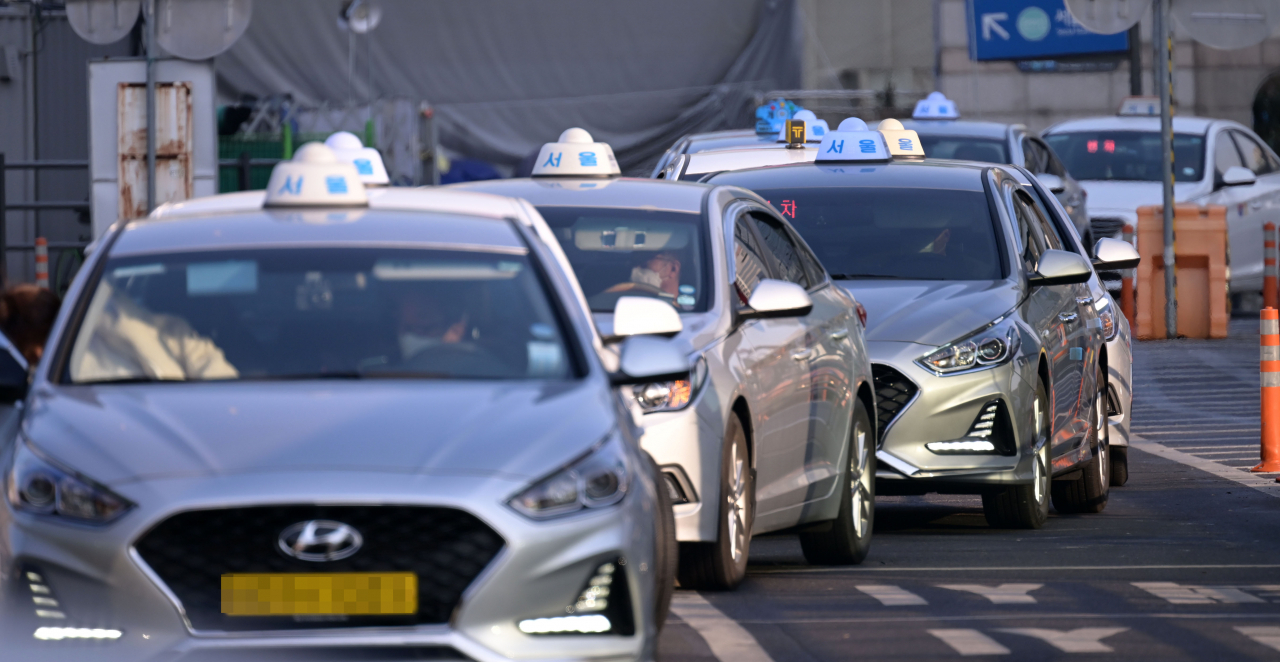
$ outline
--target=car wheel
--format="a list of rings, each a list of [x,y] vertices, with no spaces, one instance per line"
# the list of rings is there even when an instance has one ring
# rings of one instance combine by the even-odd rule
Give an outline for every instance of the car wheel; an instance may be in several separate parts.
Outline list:
[[[1093,449],[1093,458],[1083,465],[1081,476],[1074,480],[1054,482],[1052,492],[1053,505],[1059,513],[1098,513],[1105,509],[1108,500],[1111,481],[1111,450],[1109,446],[1109,428],[1106,417],[1106,383],[1104,369],[1099,365],[1097,385],[1091,416],[1092,427],[1090,444]]]
[[[1127,449],[1126,447],[1110,447],[1111,465],[1110,485],[1116,487],[1122,486],[1126,484],[1129,476]]]
[[[735,588],[745,577],[754,513],[754,475],[750,464],[745,433],[741,420],[735,414],[731,418],[726,432],[721,465],[721,478],[718,514],[718,540],[713,543],[684,543],[680,544],[679,577],[681,587],[699,590],[729,590]]]
[[[656,546],[654,558],[656,588],[654,598],[654,614],[656,631],[660,633],[667,619],[675,587],[678,564],[678,544],[676,540],[673,504],[663,473],[656,463],[650,458],[655,479],[655,488],[657,493],[655,525],[655,542]]]
[[[845,486],[837,518],[814,531],[800,532],[799,537],[805,558],[810,563],[820,565],[851,565],[861,563],[869,552],[873,532],[875,497],[875,462],[874,453],[875,441],[869,415],[860,399],[855,406],[850,443],[849,462],[841,484]]]
[[[998,491],[983,494],[982,499],[985,518],[990,526],[997,528],[1037,529],[1043,526],[1048,516],[1050,481],[1049,445],[1049,400],[1043,382],[1038,382],[1033,408],[1033,415],[1035,423],[1035,437],[1031,445],[1039,450],[1034,454],[1033,479],[1030,484],[1009,486]]]

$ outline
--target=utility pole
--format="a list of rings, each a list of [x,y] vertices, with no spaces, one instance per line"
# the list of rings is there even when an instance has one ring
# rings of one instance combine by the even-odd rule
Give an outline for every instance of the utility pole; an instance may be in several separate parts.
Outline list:
[[[1143,95],[1141,53],[1141,33],[1139,24],[1135,24],[1128,30],[1129,51],[1130,95],[1139,96]]]
[[[145,12],[144,16],[146,36],[146,137],[147,159],[147,206],[148,214],[156,208],[156,79],[155,75],[156,33],[155,0],[144,0]]]
[[[1160,97],[1161,113],[1161,136],[1163,176],[1163,223],[1164,245],[1163,257],[1165,281],[1165,319],[1168,338],[1177,338],[1177,317],[1174,215],[1174,169],[1172,111],[1171,105],[1172,91],[1172,36],[1169,23],[1169,0],[1155,0],[1153,4],[1153,40],[1156,44],[1156,56],[1153,66],[1155,84]]]

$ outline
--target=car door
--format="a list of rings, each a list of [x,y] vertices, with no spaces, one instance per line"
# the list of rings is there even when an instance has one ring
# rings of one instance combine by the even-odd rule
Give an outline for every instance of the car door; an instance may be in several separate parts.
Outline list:
[[[793,484],[804,487],[796,494],[799,504],[828,496],[840,474],[840,460],[846,444],[852,413],[851,363],[848,336],[854,313],[850,301],[835,291],[815,257],[785,222],[764,211],[757,211],[750,214],[764,247],[774,258],[780,278],[804,287],[813,301],[813,308],[808,315],[794,319],[800,328],[794,338],[803,341],[790,347],[796,366],[802,370],[802,385],[805,398],[797,403],[804,409],[796,412],[805,430],[803,446],[790,451],[801,463]]]
[[[1247,199],[1247,212],[1252,218],[1247,222],[1251,225],[1261,227],[1268,222],[1274,223],[1280,226],[1280,166],[1274,154],[1253,135],[1245,131],[1237,129],[1229,129],[1229,133],[1237,146],[1245,167],[1251,169],[1258,181],[1252,186],[1237,187]]]
[[[735,331],[750,348],[743,366],[750,379],[752,431],[756,472],[756,532],[788,526],[785,509],[798,503],[803,487],[796,478],[803,467],[803,450],[807,433],[807,364],[805,328],[797,318],[745,320]],[[746,306],[760,279],[778,277],[773,257],[763,245],[748,211],[743,210],[734,221],[731,244],[734,248],[735,271],[733,292],[738,306]]]
[[[1224,186],[1222,179],[1225,172],[1231,167],[1244,166],[1244,162],[1228,130],[1224,128],[1213,133],[1208,149],[1213,156],[1213,192],[1200,201],[1206,204],[1226,206],[1228,231],[1228,259],[1232,291],[1260,290],[1262,283],[1263,257],[1263,237],[1261,208],[1253,209],[1254,197],[1258,195],[1261,187],[1256,184],[1249,186]]]

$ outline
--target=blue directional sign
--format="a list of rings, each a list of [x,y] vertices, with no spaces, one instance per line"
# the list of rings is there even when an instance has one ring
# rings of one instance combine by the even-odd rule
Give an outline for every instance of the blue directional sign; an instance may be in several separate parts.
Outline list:
[[[1063,0],[967,0],[970,58],[976,61],[995,60],[1023,60],[1126,51],[1129,46],[1126,32],[1110,35],[1102,35],[1090,32],[1075,20],[1066,8]]]

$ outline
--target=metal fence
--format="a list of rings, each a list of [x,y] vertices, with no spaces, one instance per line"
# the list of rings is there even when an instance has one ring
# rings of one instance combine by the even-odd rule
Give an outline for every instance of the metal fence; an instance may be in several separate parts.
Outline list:
[[[88,201],[44,201],[10,202],[7,197],[5,172],[12,170],[28,170],[32,171],[82,169],[87,171],[89,164],[87,160],[6,161],[5,154],[0,151],[0,275],[7,279],[8,271],[8,254],[12,251],[35,254],[35,243],[8,244],[8,211],[21,211],[67,210],[88,212],[90,206]],[[50,287],[60,295],[67,289],[83,261],[86,242],[49,242],[48,247],[53,257],[50,272]],[[41,237],[40,216],[36,214],[34,224],[34,237]]]

